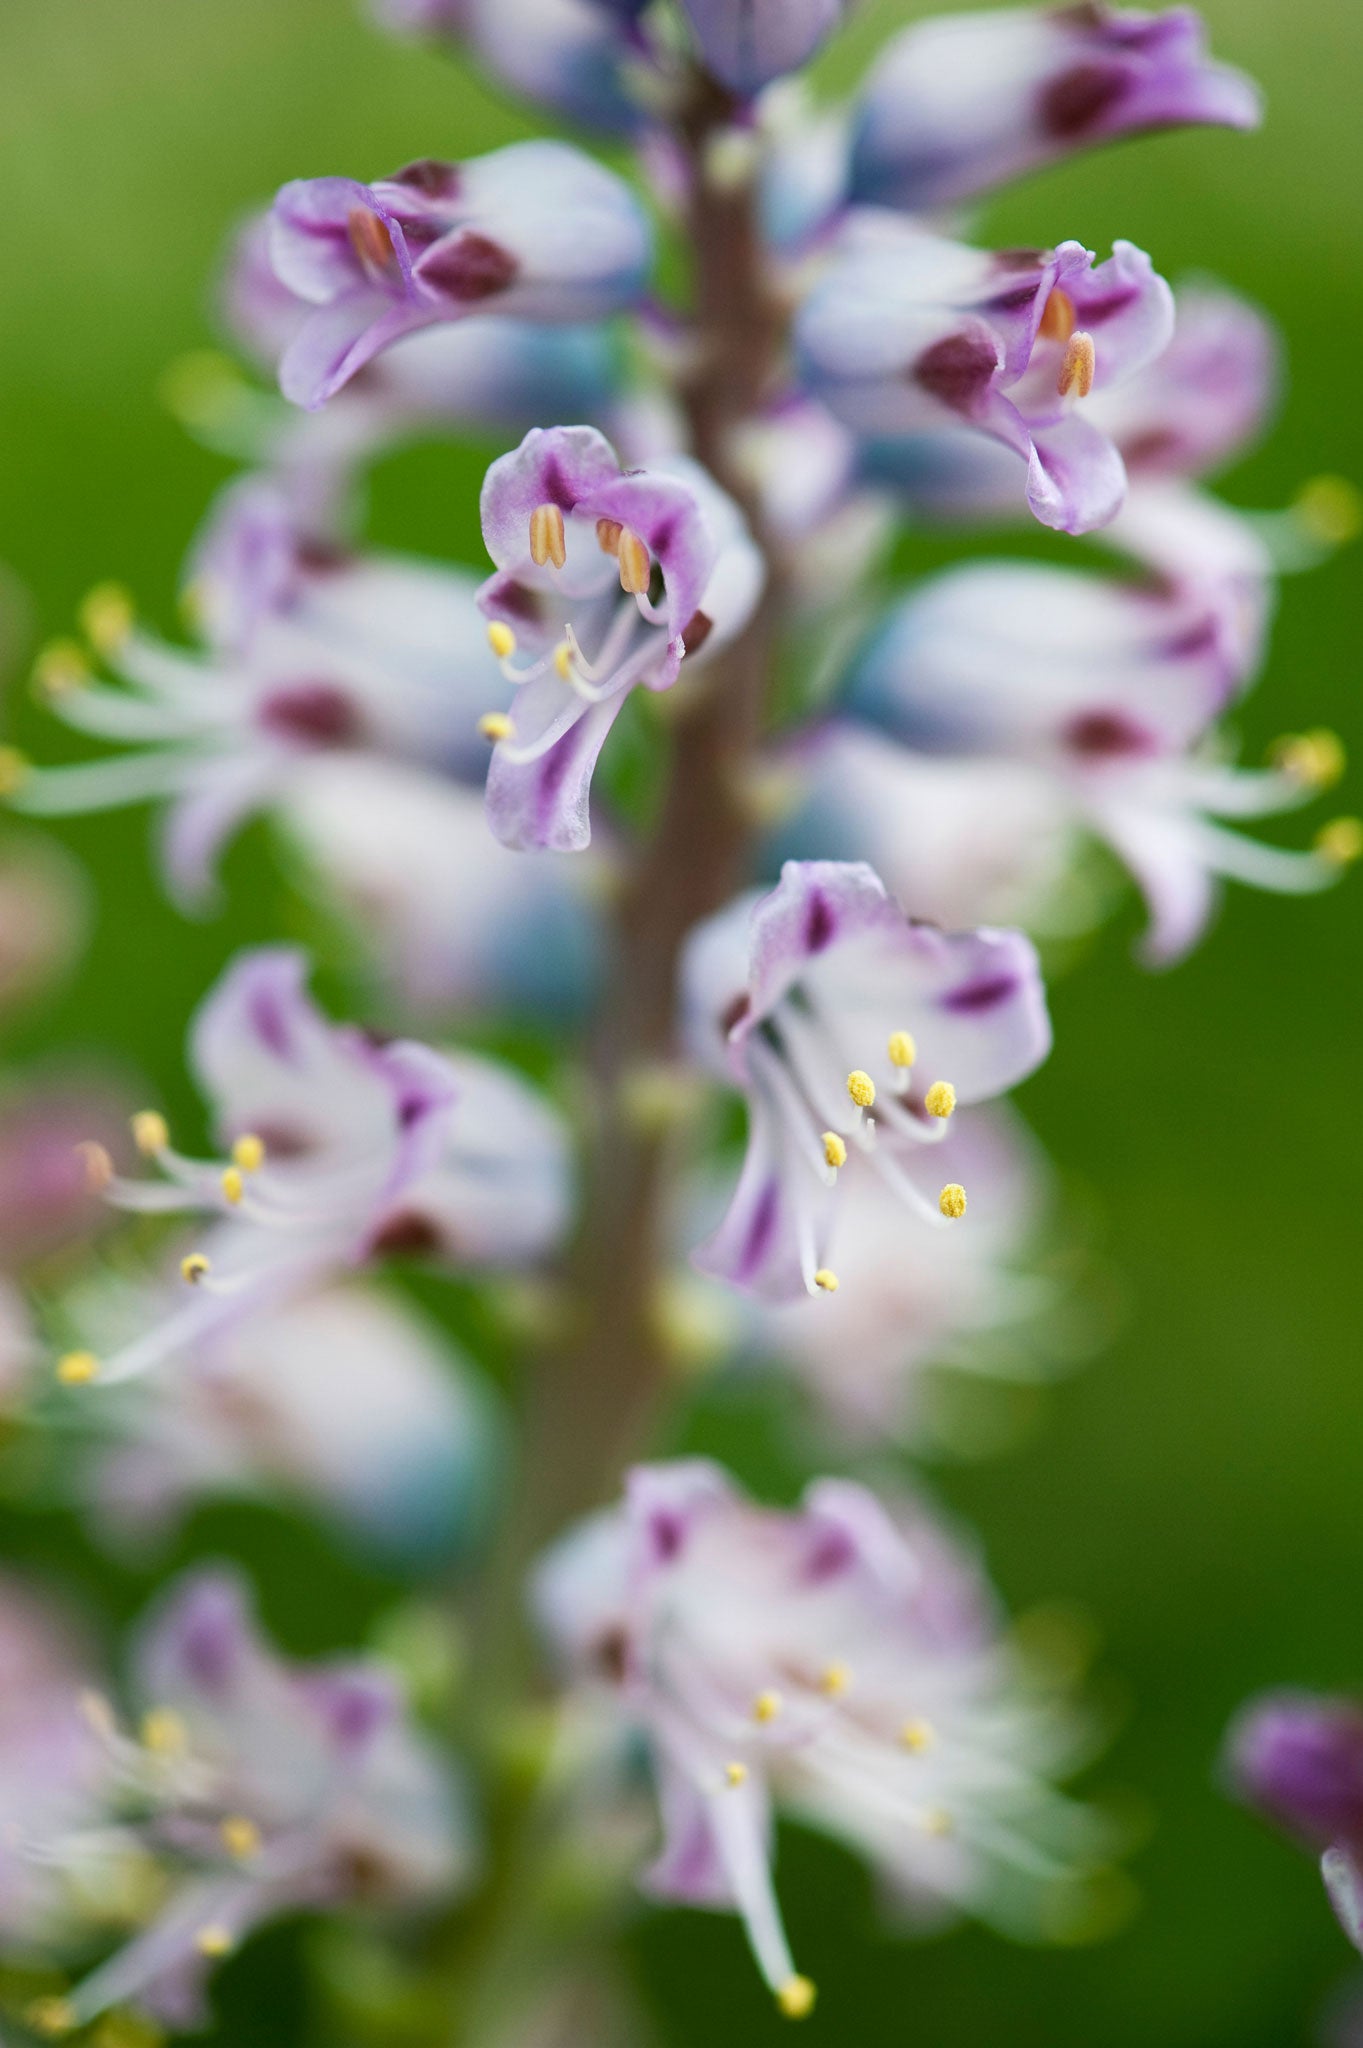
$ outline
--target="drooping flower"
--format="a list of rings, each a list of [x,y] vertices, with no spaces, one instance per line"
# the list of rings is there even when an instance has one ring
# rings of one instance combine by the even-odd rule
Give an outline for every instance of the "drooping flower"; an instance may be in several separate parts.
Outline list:
[[[889,214],[869,211],[853,218],[828,266],[795,319],[795,343],[805,381],[839,418],[869,442],[897,442],[965,426],[1020,457],[1027,504],[1042,523],[1074,534],[1102,527],[1120,511],[1127,482],[1118,449],[1084,409],[1088,396],[1131,378],[1166,347],[1173,331],[1173,296],[1144,253],[1123,241],[1102,265],[1076,241],[1049,250],[977,251]]]
[[[589,157],[565,144],[537,140],[519,143],[461,165],[424,160],[370,186],[341,176],[295,181],[280,190],[272,216],[271,257],[279,279],[313,309],[291,341],[279,366],[285,397],[308,408],[321,405],[385,348],[420,327],[491,313],[555,324],[595,321],[630,304],[644,285],[652,255],[648,221],[627,184]]]
[[[839,1172],[852,1148],[862,1151],[893,1196],[938,1225],[965,1215],[966,1190],[949,1181],[934,1201],[917,1184],[916,1152],[943,1139],[955,1108],[999,1096],[1035,1069],[1049,1050],[1050,1029],[1035,951],[1020,933],[987,929],[952,934],[906,919],[874,872],[862,863],[787,862],[778,886],[765,896],[742,898],[692,933],[682,964],[682,995],[689,1046],[700,1064],[744,1093],[749,1121],[746,1158],[727,1215],[694,1259],[699,1268],[773,1302],[839,1286],[828,1256]]]
[[[809,2011],[815,1988],[795,1971],[776,1903],[771,1871],[773,1810],[803,1818],[865,1853],[897,1899],[926,1920],[960,1909],[1018,1929],[1036,1923],[1038,1897],[1061,1895],[1097,1845],[1090,1820],[1046,1781],[1073,1760],[1076,1730],[1054,1702],[1029,1691],[1000,1635],[991,1597],[975,1564],[921,1508],[892,1518],[862,1486],[828,1479],[811,1486],[796,1510],[769,1510],[747,1501],[719,1468],[701,1460],[634,1468],[622,1503],[570,1532],[539,1570],[536,1603],[545,1632],[599,1716],[606,1739],[646,1741],[661,1815],[663,1846],[642,1882],[655,1898],[740,1912],[761,1971],[789,2017]]]
[[[1232,768],[1214,750],[1213,722],[1243,686],[1258,654],[1258,618],[1247,614],[1234,589],[1197,579],[1186,588],[1134,585],[1040,564],[971,562],[932,578],[894,609],[855,658],[847,679],[846,708],[920,757],[1014,765],[1030,772],[1050,798],[1056,824],[1063,815],[1109,845],[1143,889],[1152,921],[1144,954],[1158,965],[1180,958],[1204,931],[1222,875],[1289,892],[1316,890],[1335,880],[1340,865],[1326,853],[1303,854],[1260,845],[1228,830],[1223,822],[1300,806],[1340,770],[1339,744],[1326,734],[1315,747],[1288,753],[1282,766],[1258,773]]]
[[[494,714],[484,727],[498,737],[487,781],[488,816],[496,836],[510,846],[577,850],[589,843],[589,787],[600,749],[631,688],[660,691],[743,629],[760,597],[764,565],[737,507],[697,464],[682,456],[639,470],[624,470],[608,442],[591,427],[532,430],[520,447],[491,465],[482,493],[483,533],[496,569],[478,596],[506,677],[518,687],[507,718]]]
[[[639,126],[645,112],[633,84],[633,72],[648,64],[649,47],[636,24],[643,0],[372,0],[372,11],[380,24],[403,34],[428,38],[465,52],[519,94],[593,128],[627,133]]]
[[[197,1250],[182,1262],[187,1301],[103,1362],[86,1347],[62,1359],[59,1379],[115,1384],[209,1340],[248,1317],[305,1295],[331,1278],[387,1255],[422,1256],[455,1267],[496,1268],[535,1260],[553,1245],[567,1221],[568,1169],[564,1132],[550,1108],[508,1069],[465,1053],[440,1054],[413,1042],[374,1043],[358,1030],[329,1023],[306,994],[307,959],[292,948],[264,948],[240,955],[204,1003],[191,1028],[191,1061],[229,1157],[215,1162],[189,1159],[171,1148],[163,1118],[151,1111],[134,1120],[139,1145],[163,1170],[159,1181],[102,1176],[107,1199],[119,1208],[153,1215],[200,1214],[213,1219]]]
[[[805,65],[841,25],[851,0],[683,0],[683,8],[694,32],[705,68],[734,94],[752,96],[774,80]]]
[[[1252,1701],[1241,1713],[1228,1735],[1226,1760],[1229,1778],[1236,1794],[1321,1855],[1322,1874],[1332,1906],[1348,1938],[1363,1952],[1363,1710],[1356,1701],[1284,1692]]]
[[[1191,124],[1252,128],[1261,116],[1260,96],[1247,76],[1208,57],[1202,23],[1193,9],[1175,6],[1156,14],[1099,4],[952,14],[917,22],[890,42],[873,66],[856,108],[850,192],[854,202],[928,211],[967,199],[1082,148],[1132,135]]]

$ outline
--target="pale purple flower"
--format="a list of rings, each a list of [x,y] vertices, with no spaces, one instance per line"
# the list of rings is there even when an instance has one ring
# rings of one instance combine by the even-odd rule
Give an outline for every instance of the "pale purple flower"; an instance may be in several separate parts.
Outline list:
[[[1243,73],[1209,59],[1201,19],[1191,8],[1173,7],[1157,14],[1102,4],[950,14],[915,23],[890,42],[872,68],[858,104],[852,149],[851,194],[854,202],[927,211],[962,201],[1093,144],[1188,124],[1253,128],[1261,116],[1260,95]]]
[[[333,1277],[387,1255],[420,1256],[455,1268],[494,1269],[533,1261],[551,1249],[565,1227],[569,1205],[567,1143],[556,1114],[509,1069],[466,1053],[441,1054],[408,1040],[377,1044],[359,1030],[327,1021],[306,995],[306,956],[281,946],[241,954],[200,1008],[191,1031],[191,1062],[229,1159],[199,1162],[171,1148],[160,1118],[137,1118],[139,1141],[163,1171],[159,1181],[115,1177],[105,1192],[115,1207],[153,1215],[200,1214],[212,1219],[185,1271],[184,1303],[98,1365],[100,1385],[118,1383],[193,1348],[249,1316],[298,1298]]]
[[[806,383],[844,423],[869,441],[899,440],[965,426],[1012,452],[1016,477],[1037,520],[1073,534],[1103,526],[1119,512],[1127,487],[1117,447],[1086,410],[1088,394],[1123,384],[1166,348],[1173,330],[1173,296],[1144,253],[1123,241],[1102,265],[1076,241],[1048,250],[978,251],[888,214],[868,211],[854,217],[795,323],[796,350]]]
[[[461,165],[425,160],[370,186],[341,176],[299,180],[283,187],[274,204],[270,249],[279,280],[313,308],[287,348],[279,367],[285,397],[308,408],[321,405],[385,348],[420,327],[491,313],[566,324],[597,320],[630,304],[644,286],[652,256],[651,230],[639,203],[623,180],[567,144],[538,140],[519,143]]]
[[[90,1183],[81,1147],[91,1141],[117,1154],[128,1151],[118,1090],[79,1076],[55,1074],[14,1082],[0,1103],[0,1272],[18,1270],[89,1240],[108,1220]]]
[[[1038,1900],[1063,1888],[1096,1845],[1091,1821],[1046,1782],[1072,1761],[1076,1731],[1054,1702],[1027,1690],[999,1635],[992,1599],[974,1561],[920,1508],[892,1518],[861,1485],[823,1479],[790,1511],[753,1505],[714,1464],[686,1461],[634,1469],[623,1502],[572,1531],[541,1566],[535,1589],[540,1621],[608,1740],[645,1739],[660,1808],[663,1844],[642,1883],[658,1899],[740,1912],[761,1972],[790,2016],[808,2011],[814,1988],[796,1974],[776,1903],[771,1870],[773,1809],[807,1820],[866,1855],[894,1897],[927,1922],[958,1909],[1019,1929],[1038,1920]]]
[[[1332,1906],[1348,1938],[1363,1952],[1363,1710],[1356,1701],[1284,1692],[1251,1702],[1234,1723],[1227,1741],[1226,1763],[1231,1785],[1239,1796],[1322,1855],[1322,1873]]]
[[[601,747],[630,690],[640,685],[660,692],[744,628],[760,596],[764,566],[738,508],[696,463],[679,456],[640,470],[625,470],[608,442],[590,426],[531,431],[519,448],[492,464],[482,490],[483,537],[497,569],[478,594],[506,675],[516,686],[507,732],[495,748],[487,782],[488,818],[497,837],[509,846],[578,850],[590,842],[589,786]]]
[[[379,24],[404,34],[428,38],[468,54],[514,91],[589,127],[625,133],[638,126],[644,113],[632,86],[631,69],[647,64],[649,47],[634,23],[642,0],[371,0],[371,10]]]
[[[778,886],[767,895],[741,898],[692,934],[682,962],[682,996],[689,1047],[699,1062],[745,1095],[749,1121],[746,1158],[724,1222],[694,1257],[699,1269],[778,1303],[839,1285],[828,1258],[839,1171],[852,1150],[862,1151],[892,1199],[941,1226],[965,1213],[962,1185],[937,1179],[931,1195],[922,1188],[921,1147],[944,1139],[954,1107],[997,1097],[1035,1070],[1050,1048],[1050,1028],[1035,951],[1021,933],[984,929],[951,934],[906,918],[870,867],[857,863],[787,862]]]
[[[705,68],[735,94],[751,96],[776,79],[803,67],[841,25],[850,7],[850,0],[681,0],[695,35]]]
[[[1247,615],[1233,587],[1199,580],[1185,588],[1135,585],[1041,564],[972,561],[929,580],[895,608],[854,660],[846,682],[846,708],[921,757],[1011,764],[1030,771],[1048,793],[1054,812],[1104,841],[1132,873],[1146,899],[1152,925],[1143,946],[1147,959],[1162,965],[1181,957],[1199,938],[1212,912],[1219,876],[1289,892],[1312,891],[1333,882],[1339,870],[1327,857],[1266,847],[1229,830],[1225,822],[1300,806],[1317,786],[1289,768],[1250,772],[1229,766],[1213,747],[1213,723],[1244,686],[1258,653],[1258,618]]]

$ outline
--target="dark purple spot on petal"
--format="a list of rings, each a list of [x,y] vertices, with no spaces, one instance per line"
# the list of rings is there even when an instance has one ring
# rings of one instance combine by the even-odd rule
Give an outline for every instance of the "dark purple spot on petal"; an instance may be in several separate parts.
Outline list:
[[[989,301],[989,311],[1003,313],[1020,310],[1034,301],[1040,288],[1038,281],[1007,290]]]
[[[656,1510],[649,1519],[648,1536],[656,1561],[669,1563],[681,1553],[685,1539],[685,1526],[681,1517],[675,1513],[665,1510]]]
[[[1133,287],[1126,287],[1099,299],[1085,300],[1075,306],[1079,323],[1086,329],[1097,327],[1126,310],[1140,299],[1140,291]]]
[[[1120,712],[1097,710],[1076,715],[1062,730],[1062,740],[1072,752],[1086,759],[1110,759],[1145,755],[1154,750],[1154,742],[1150,733]]]
[[[739,1264],[738,1279],[740,1283],[749,1280],[762,1264],[771,1246],[779,1212],[779,1186],[773,1178],[765,1183],[754,1209]]]
[[[967,414],[973,411],[991,383],[998,366],[998,350],[992,339],[977,330],[948,335],[923,352],[912,367],[911,377],[926,391],[950,408]]]
[[[1017,993],[1018,981],[1012,973],[1007,973],[989,977],[982,977],[947,993],[941,1000],[941,1008],[959,1015],[982,1013],[1011,999]]]
[[[805,910],[802,938],[805,951],[810,954],[819,953],[830,944],[836,933],[836,920],[832,909],[823,891],[815,890],[810,893]]]
[[[744,991],[735,995],[726,1006],[720,1017],[720,1034],[727,1039],[735,1028],[748,1016],[751,1006],[751,1000],[748,992]]]
[[[240,1645],[240,1620],[236,1607],[215,1599],[202,1601],[191,1615],[178,1644],[181,1663],[193,1682],[208,1691],[221,1693],[231,1681]]]
[[[395,173],[389,182],[407,187],[431,198],[450,200],[456,197],[460,188],[460,174],[457,165],[427,158],[414,161]]]
[[[364,736],[364,725],[354,701],[341,686],[324,680],[294,682],[271,691],[259,704],[258,719],[262,728],[275,736],[307,747],[334,748],[358,745]]]
[[[547,616],[547,604],[539,591],[509,576],[496,579],[486,594],[486,607],[495,614],[527,625],[540,626]]]
[[[1188,659],[1211,652],[1218,646],[1220,637],[1217,620],[1209,613],[1202,619],[1189,626],[1185,631],[1163,643],[1161,651],[1167,658]]]
[[[465,230],[440,242],[418,262],[416,273],[421,282],[460,304],[477,303],[500,295],[513,283],[520,269],[516,258],[503,247],[475,231]]]
[[[1094,127],[1128,94],[1130,74],[1122,65],[1091,62],[1078,65],[1047,82],[1039,97],[1037,111],[1043,132],[1059,141],[1079,137]]]
[[[418,1211],[409,1210],[397,1212],[381,1225],[371,1240],[370,1249],[374,1256],[408,1257],[413,1258],[433,1256],[444,1248],[442,1236],[430,1218]]]
[[[292,1062],[296,1055],[291,1033],[287,1009],[272,986],[262,984],[253,989],[248,1004],[248,1016],[251,1029],[263,1045],[279,1059]]]
[[[850,1534],[844,1529],[834,1525],[815,1529],[810,1550],[804,1561],[802,1575],[810,1583],[822,1583],[847,1571],[856,1560],[856,1548]]]
[[[1154,428],[1120,443],[1121,454],[1129,471],[1149,465],[1163,465],[1181,453],[1184,445],[1180,436],[1173,430]]]
[[[693,655],[703,646],[713,630],[713,620],[702,609],[697,609],[683,628],[682,638],[683,652],[685,656]]]

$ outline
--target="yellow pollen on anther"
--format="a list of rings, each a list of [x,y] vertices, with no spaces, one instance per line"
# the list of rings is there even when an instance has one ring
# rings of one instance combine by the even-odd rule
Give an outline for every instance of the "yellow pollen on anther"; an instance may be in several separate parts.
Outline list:
[[[952,1220],[959,1220],[965,1215],[967,1207],[967,1199],[964,1187],[957,1183],[948,1183],[940,1192],[938,1204],[941,1215]]]
[[[504,660],[510,657],[515,651],[517,643],[513,630],[502,621],[491,621],[487,628],[487,638],[492,651],[499,660]]]
[[[812,2010],[817,1996],[816,1987],[810,1979],[801,1975],[794,1975],[785,1981],[779,1988],[776,1994],[777,2007],[786,2018],[801,2019],[807,2017]]]
[[[6,797],[16,792],[28,776],[29,764],[27,757],[17,748],[4,744],[0,749],[0,797]]]
[[[931,1808],[923,1816],[923,1828],[928,1834],[940,1838],[951,1835],[955,1829],[951,1815],[941,1808]]]
[[[1275,741],[1269,751],[1269,758],[1280,770],[1307,787],[1322,790],[1333,786],[1342,778],[1347,764],[1344,746],[1338,735],[1329,729],[1317,728],[1301,734],[1288,734]]]
[[[480,716],[476,728],[484,738],[494,743],[512,738],[514,734],[514,725],[510,717],[504,713],[490,712]]]
[[[529,537],[532,560],[538,566],[542,567],[550,563],[557,569],[562,569],[566,561],[566,536],[563,513],[555,504],[543,503],[535,508],[530,517]]]
[[[213,1959],[218,1959],[230,1954],[234,1946],[233,1938],[226,1928],[216,1925],[209,1925],[199,1929],[194,1938],[196,1948],[201,1955]]]
[[[210,1272],[210,1261],[204,1254],[196,1252],[189,1254],[182,1258],[180,1265],[181,1276],[188,1284],[197,1284]]]
[[[233,1143],[231,1153],[233,1162],[244,1174],[258,1172],[265,1162],[266,1150],[264,1142],[257,1134],[247,1132],[241,1135]]]
[[[54,1996],[34,2000],[27,2006],[24,2016],[30,2028],[43,2035],[54,2038],[73,2031],[77,2023],[70,2001]]]
[[[1051,290],[1046,301],[1038,328],[1040,338],[1068,342],[1075,329],[1076,321],[1076,311],[1073,300],[1063,289],[1056,287]]]
[[[94,1140],[85,1140],[76,1145],[76,1153],[82,1164],[87,1191],[93,1194],[101,1193],[107,1188],[114,1177],[114,1165],[110,1154],[102,1144]]]
[[[164,1149],[170,1140],[166,1119],[157,1111],[147,1110],[136,1113],[131,1120],[132,1135],[139,1151],[148,1157]]]
[[[87,1384],[97,1378],[99,1371],[99,1362],[95,1355],[87,1350],[76,1350],[63,1355],[56,1364],[55,1373],[57,1379],[61,1384],[71,1386]]]
[[[753,1718],[760,1724],[766,1724],[776,1719],[782,1710],[783,1703],[781,1695],[773,1690],[764,1690],[756,1698],[753,1704]]]
[[[1349,865],[1363,858],[1363,823],[1358,818],[1346,816],[1338,818],[1323,826],[1316,836],[1315,845],[1318,852],[1327,860],[1341,866]]]
[[[887,1046],[888,1056],[892,1064],[897,1068],[906,1069],[911,1068],[917,1057],[916,1043],[912,1035],[906,1030],[897,1030],[890,1035]]]
[[[830,1294],[838,1292],[839,1282],[837,1274],[831,1268],[821,1267],[816,1270],[813,1277],[815,1286],[821,1291]]]
[[[735,1789],[742,1786],[748,1778],[747,1766],[740,1761],[735,1760],[728,1763],[725,1767],[725,1781],[728,1786]]]
[[[938,1081],[929,1086],[924,1099],[925,1107],[930,1115],[939,1119],[948,1119],[954,1112],[957,1100],[955,1089],[951,1083],[944,1081]]]
[[[930,1723],[920,1718],[911,1718],[903,1723],[899,1731],[898,1740],[901,1747],[913,1753],[921,1753],[932,1745],[935,1739],[935,1731]]]
[[[828,1130],[821,1135],[826,1165],[835,1170],[845,1165],[848,1156],[846,1142],[836,1133]]]
[[[652,570],[652,560],[647,546],[640,536],[627,527],[622,527],[615,552],[618,558],[621,588],[629,594],[642,595],[648,591]]]
[[[221,1173],[220,1184],[222,1193],[229,1205],[236,1206],[242,1201],[244,1193],[244,1178],[240,1169],[235,1166],[230,1166]]]
[[[184,1755],[188,1748],[188,1733],[184,1722],[180,1715],[168,1707],[157,1707],[149,1710],[142,1718],[139,1729],[141,1743],[152,1754],[163,1757],[174,1757]]]
[[[32,685],[36,694],[49,699],[87,685],[91,677],[91,668],[82,648],[72,639],[62,638],[51,641],[39,651],[32,673]]]
[[[573,648],[569,641],[563,640],[556,645],[553,654],[554,667],[560,679],[566,683],[571,683],[573,679]]]
[[[1066,342],[1056,387],[1062,397],[1073,391],[1078,398],[1086,397],[1092,389],[1096,370],[1096,353],[1092,335],[1082,330],[1076,330]]]
[[[849,1690],[852,1680],[852,1674],[849,1666],[840,1660],[829,1664],[822,1673],[819,1680],[819,1690],[831,1698],[839,1698]]]
[[[850,1072],[847,1077],[846,1085],[848,1094],[855,1105],[862,1110],[867,1110],[874,1104],[876,1097],[876,1090],[874,1082],[869,1074],[863,1070],[858,1069]]]
[[[1337,547],[1356,539],[1363,530],[1363,496],[1352,482],[1342,476],[1326,474],[1310,479],[1303,485],[1292,506],[1293,514],[1312,538],[1326,546]]]
[[[240,1860],[244,1860],[254,1855],[260,1848],[260,1831],[253,1821],[243,1815],[231,1815],[224,1818],[220,1824],[219,1833],[224,1847],[231,1856]]]
[[[82,631],[96,652],[106,655],[116,652],[128,638],[132,630],[135,615],[132,601],[126,589],[116,582],[108,581],[95,586],[86,596],[79,607],[78,616]]]

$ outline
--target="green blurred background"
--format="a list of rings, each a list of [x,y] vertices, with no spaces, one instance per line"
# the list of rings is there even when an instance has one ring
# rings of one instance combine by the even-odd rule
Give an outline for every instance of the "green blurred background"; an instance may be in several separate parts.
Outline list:
[[[1119,1936],[1096,1948],[1031,1953],[972,1931],[909,1947],[878,1933],[867,1881],[835,1851],[793,1835],[783,1843],[784,1888],[796,1953],[824,1993],[804,2040],[999,2048],[1275,2048],[1308,2040],[1351,1963],[1309,1864],[1221,1798],[1213,1766],[1225,1720],[1244,1694],[1269,1682],[1363,1686],[1363,1262],[1358,1239],[1360,886],[1301,903],[1236,892],[1198,956],[1165,978],[1132,967],[1130,914],[1055,991],[1058,1051],[1024,1106],[1066,1172],[1093,1196],[1130,1301],[1119,1335],[1095,1362],[1047,1396],[1024,1439],[1002,1460],[944,1470],[934,1483],[982,1532],[995,1575],[1015,1608],[1063,1595],[1093,1617],[1105,1671],[1128,1704],[1100,1778],[1149,1803],[1154,1829],[1134,1863],[1142,1904]],[[157,401],[166,363],[211,339],[205,292],[227,225],[289,176],[339,170],[368,175],[420,154],[464,156],[529,129],[525,116],[436,59],[371,33],[347,0],[1,0],[0,187],[7,193],[0,317],[0,554],[31,595],[30,640],[63,631],[90,583],[115,575],[166,625],[185,543],[226,466],[190,443]],[[1033,180],[991,208],[985,238],[1012,244],[1130,236],[1171,276],[1209,269],[1266,304],[1285,330],[1292,374],[1278,431],[1227,482],[1233,500],[1276,506],[1322,469],[1363,478],[1356,344],[1363,327],[1357,108],[1363,81],[1363,9],[1341,0],[1209,0],[1216,47],[1266,82],[1270,121],[1260,137],[1181,136],[1128,147]],[[79,822],[62,834],[95,876],[99,920],[82,976],[10,1042],[24,1060],[59,1045],[111,1052],[186,1124],[197,1115],[182,1075],[182,1031],[188,1012],[235,945],[276,935],[294,913],[259,843],[230,860],[231,913],[205,925],[182,924],[156,895],[143,815]],[[1268,669],[1242,720],[1251,758],[1282,729],[1327,722],[1363,746],[1356,696],[1359,555],[1286,585]],[[281,1517],[221,1510],[197,1517],[181,1553],[233,1547],[258,1571],[267,1618],[299,1650],[331,1648],[360,1632],[395,1589]],[[641,1920],[631,1958],[677,2048],[781,2038],[732,1922],[681,1914]],[[377,478],[371,532],[382,541],[479,561],[474,498],[484,455],[437,450],[401,458]],[[315,2037],[288,1933],[267,1939],[223,1974],[219,2037],[239,2048]],[[118,1618],[142,1603],[147,1582],[101,1563],[58,1515],[4,1515],[6,1547]],[[697,1431],[756,1480],[773,1466],[742,1409],[720,1407]],[[835,85],[913,8],[868,6],[825,72]],[[5,736],[54,752],[22,690],[19,662]],[[1335,808],[1363,805],[1356,775]]]

